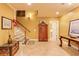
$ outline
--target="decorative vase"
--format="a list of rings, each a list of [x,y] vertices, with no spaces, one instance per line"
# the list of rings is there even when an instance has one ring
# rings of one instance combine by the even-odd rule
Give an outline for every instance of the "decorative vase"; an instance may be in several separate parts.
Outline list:
[[[9,34],[8,44],[11,44],[12,42],[11,34],[10,36]]]

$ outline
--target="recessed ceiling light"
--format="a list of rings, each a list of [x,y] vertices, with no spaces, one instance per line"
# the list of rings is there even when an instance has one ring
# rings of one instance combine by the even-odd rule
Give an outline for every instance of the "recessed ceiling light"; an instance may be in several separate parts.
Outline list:
[[[57,10],[56,14],[58,15],[59,13]]]
[[[28,3],[26,4],[30,6],[32,4],[33,3]]]
[[[68,3],[68,5],[72,5],[72,3]]]
[[[60,3],[63,5],[72,5],[72,3]]]

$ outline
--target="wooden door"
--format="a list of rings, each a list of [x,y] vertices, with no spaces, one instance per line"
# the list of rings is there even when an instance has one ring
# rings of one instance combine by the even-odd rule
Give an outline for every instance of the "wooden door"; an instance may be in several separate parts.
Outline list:
[[[48,26],[45,22],[41,22],[39,25],[39,41],[48,41]]]

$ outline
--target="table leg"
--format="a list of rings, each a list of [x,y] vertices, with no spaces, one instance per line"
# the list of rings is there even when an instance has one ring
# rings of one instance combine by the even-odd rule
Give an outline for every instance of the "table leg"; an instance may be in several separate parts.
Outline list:
[[[77,42],[78,46],[78,52],[79,50],[79,42]]]
[[[60,45],[58,46],[62,47],[62,37],[58,38],[60,39]]]
[[[9,47],[9,56],[12,56],[12,47]]]
[[[70,42],[70,38],[68,41],[68,46],[71,46]]]

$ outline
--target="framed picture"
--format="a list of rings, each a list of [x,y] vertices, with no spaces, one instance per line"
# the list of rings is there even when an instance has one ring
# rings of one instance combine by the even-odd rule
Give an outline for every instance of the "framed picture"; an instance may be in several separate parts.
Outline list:
[[[4,29],[12,29],[12,23],[11,19],[7,18],[2,16],[1,19],[2,20],[1,23],[1,28]]]
[[[69,30],[69,35],[72,37],[79,37],[79,19],[75,19],[75,20],[70,21]]]

